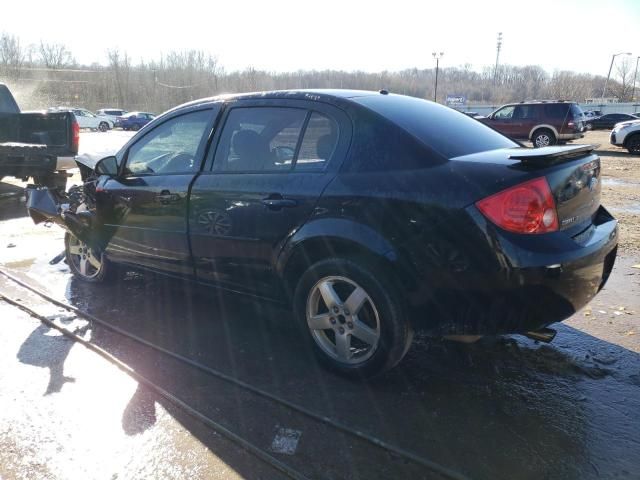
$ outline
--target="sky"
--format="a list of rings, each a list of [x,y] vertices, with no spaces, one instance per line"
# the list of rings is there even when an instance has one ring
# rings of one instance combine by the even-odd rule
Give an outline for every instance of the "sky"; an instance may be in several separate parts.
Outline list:
[[[640,0],[458,0],[433,2],[426,0],[360,1],[252,0],[216,1],[133,1],[81,2],[65,0],[3,0],[0,30],[20,37],[24,44],[37,44],[40,40],[65,44],[81,64],[107,63],[107,49],[118,48],[129,53],[134,61],[156,59],[170,50],[197,49],[214,54],[227,71],[251,67],[276,72],[317,69],[360,70],[372,72],[410,68],[433,68],[433,52],[443,52],[441,67],[469,65],[476,70],[495,63],[497,33],[504,34],[500,62],[515,65],[539,65],[549,72],[564,70],[606,75],[613,53],[633,52],[632,63],[640,53]]]

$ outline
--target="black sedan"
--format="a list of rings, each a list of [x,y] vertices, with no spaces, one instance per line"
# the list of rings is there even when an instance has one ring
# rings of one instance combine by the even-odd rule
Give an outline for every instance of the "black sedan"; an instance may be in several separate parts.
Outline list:
[[[451,338],[517,333],[546,338],[539,329],[567,318],[590,301],[603,286],[614,264],[618,236],[617,223],[600,203],[600,160],[589,145],[527,149],[462,113],[429,101],[381,92],[319,90],[274,92],[211,98],[190,103],[163,114],[134,136],[116,156],[102,159],[80,193],[72,191],[61,216],[42,199],[47,189],[30,189],[28,206],[34,220],[52,219],[66,228],[67,260],[75,276],[96,283],[114,277],[114,263],[148,269],[226,290],[290,302],[296,320],[307,330],[309,343],[324,363],[341,374],[373,375],[395,366],[407,352],[415,329]]]
[[[636,120],[640,120],[639,116],[633,114],[615,113],[607,114],[594,119],[590,119],[586,120],[587,128],[596,129],[611,129],[618,123],[626,121]]]

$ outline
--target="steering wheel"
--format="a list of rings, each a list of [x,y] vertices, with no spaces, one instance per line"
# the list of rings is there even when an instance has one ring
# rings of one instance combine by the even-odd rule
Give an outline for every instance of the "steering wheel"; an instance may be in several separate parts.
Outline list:
[[[162,170],[169,172],[181,172],[193,170],[194,166],[194,157],[192,154],[185,152],[177,152],[171,156],[165,164]]]

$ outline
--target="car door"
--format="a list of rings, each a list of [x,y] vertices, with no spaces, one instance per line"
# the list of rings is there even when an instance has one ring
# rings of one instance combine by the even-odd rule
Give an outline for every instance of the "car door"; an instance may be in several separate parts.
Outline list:
[[[187,235],[187,204],[189,187],[201,167],[206,142],[220,104],[213,104],[205,108],[199,107],[190,111],[177,113],[161,122],[126,148],[122,156],[122,163],[118,177],[109,179],[98,185],[98,213],[108,241],[106,248],[107,255],[116,261],[125,262],[179,275],[194,275]]]
[[[296,231],[312,214],[319,196],[333,177],[346,152],[351,137],[350,122],[343,112],[328,105],[302,101],[265,101],[239,101],[229,108],[216,140],[217,148],[210,153],[211,170],[200,175],[193,185],[190,204],[190,238],[198,279],[204,282],[217,284],[235,290],[270,296],[277,295],[279,287],[275,277],[274,266],[277,256],[289,235]]]
[[[513,117],[516,107],[513,105],[508,105],[498,110],[492,115],[490,125],[503,134],[510,137],[514,138],[515,130],[513,122]]]
[[[91,126],[88,118],[82,110],[73,110],[74,116],[75,116],[78,123],[79,128],[91,128]]]

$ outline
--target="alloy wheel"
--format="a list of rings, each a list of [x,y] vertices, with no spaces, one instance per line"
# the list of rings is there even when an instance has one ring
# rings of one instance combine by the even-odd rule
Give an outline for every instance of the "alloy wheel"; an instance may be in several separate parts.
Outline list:
[[[550,145],[551,141],[549,135],[545,134],[539,134],[541,135],[537,135],[535,139],[535,143],[537,147],[545,147]]]
[[[79,274],[87,278],[94,278],[99,274],[103,266],[101,255],[96,255],[94,251],[83,242],[73,236],[70,236],[68,250],[69,257],[68,259]]]
[[[307,323],[313,338],[320,349],[330,357],[342,363],[353,365],[361,364],[367,360],[375,353],[380,341],[380,318],[373,300],[363,288],[351,279],[339,276],[321,278],[311,289],[307,301],[306,315]]]

